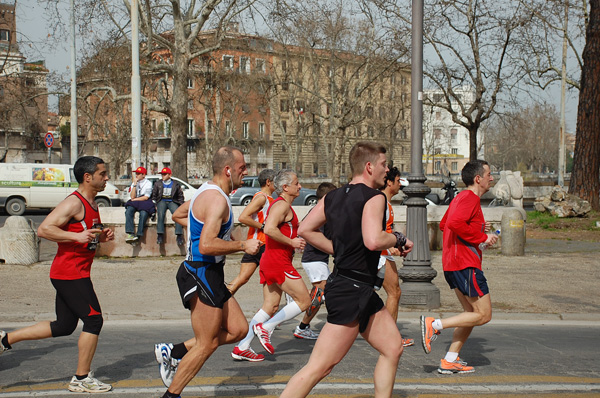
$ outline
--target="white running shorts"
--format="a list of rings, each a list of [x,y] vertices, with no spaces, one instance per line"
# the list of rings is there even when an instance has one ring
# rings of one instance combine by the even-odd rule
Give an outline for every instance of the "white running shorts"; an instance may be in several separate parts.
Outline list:
[[[314,283],[327,280],[328,276],[330,275],[330,271],[327,263],[319,261],[315,261],[313,262],[303,262],[301,263],[311,283]]]

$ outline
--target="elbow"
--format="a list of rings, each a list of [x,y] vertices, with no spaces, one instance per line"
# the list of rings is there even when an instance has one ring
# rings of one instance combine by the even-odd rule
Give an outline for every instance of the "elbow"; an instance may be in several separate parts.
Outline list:
[[[384,249],[379,248],[378,242],[374,239],[370,238],[365,238],[364,240],[364,244],[367,249],[373,251],[382,250]]]
[[[302,224],[301,223],[298,229],[298,235],[300,236],[304,236],[308,232],[308,228],[303,228]]]

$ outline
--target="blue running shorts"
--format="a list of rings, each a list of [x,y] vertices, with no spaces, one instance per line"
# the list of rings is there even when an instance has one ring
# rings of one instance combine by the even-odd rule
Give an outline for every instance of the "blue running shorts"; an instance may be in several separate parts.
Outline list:
[[[444,275],[447,282],[451,289],[457,289],[466,296],[473,297],[481,297],[489,293],[487,282],[482,270],[470,267],[459,271],[444,271]]]

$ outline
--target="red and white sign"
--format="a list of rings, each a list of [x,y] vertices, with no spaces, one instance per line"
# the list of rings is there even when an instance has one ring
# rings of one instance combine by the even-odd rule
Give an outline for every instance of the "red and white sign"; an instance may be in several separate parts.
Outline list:
[[[52,133],[48,132],[45,136],[44,139],[44,143],[46,147],[51,148],[53,145],[54,141],[54,137]]]

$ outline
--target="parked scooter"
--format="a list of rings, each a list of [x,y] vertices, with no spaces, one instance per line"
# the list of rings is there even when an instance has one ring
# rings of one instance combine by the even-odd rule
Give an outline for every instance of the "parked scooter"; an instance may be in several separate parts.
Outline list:
[[[444,187],[441,189],[445,190],[445,195],[442,201],[437,193],[430,193],[426,195],[425,199],[429,206],[448,205],[456,195],[458,191],[456,187],[456,183],[449,177],[445,177],[440,181],[444,183]],[[409,183],[407,179],[403,178],[400,178],[401,188],[407,187]]]
[[[440,205],[449,205],[456,195],[458,191],[456,185],[455,181],[448,177],[443,177],[441,181],[445,186],[441,189],[445,191],[445,195],[442,201],[439,196],[435,193],[431,193],[425,196],[429,203],[427,204]]]

